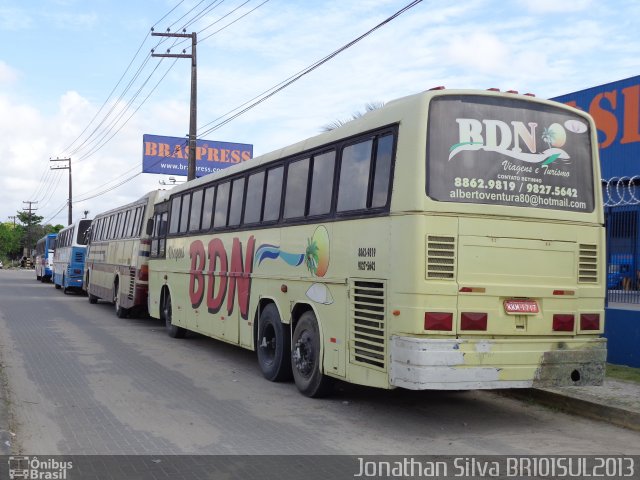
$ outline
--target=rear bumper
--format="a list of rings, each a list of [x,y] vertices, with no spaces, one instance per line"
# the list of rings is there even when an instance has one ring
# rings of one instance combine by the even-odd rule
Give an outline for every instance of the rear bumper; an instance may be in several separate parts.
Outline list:
[[[392,386],[416,390],[436,389],[443,390],[517,388],[601,385],[604,379],[606,356],[606,338],[572,339],[477,339],[440,339],[393,336],[390,343],[391,362],[390,381]]]

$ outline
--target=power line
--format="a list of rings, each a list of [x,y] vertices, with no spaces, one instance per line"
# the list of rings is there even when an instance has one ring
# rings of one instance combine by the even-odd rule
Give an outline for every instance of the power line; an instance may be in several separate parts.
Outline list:
[[[89,152],[81,156],[78,162],[83,161],[104,147],[131,119],[144,104],[157,88],[174,66],[177,60],[174,61],[159,80],[149,93],[124,122],[120,125],[116,131],[111,134],[112,135],[105,139],[105,138],[111,131],[106,131],[101,140],[104,139],[104,141]],[[128,108],[128,106],[122,113],[118,120],[120,120]],[[141,89],[140,89],[134,98],[140,93]]]
[[[83,130],[63,151],[63,153],[69,151],[82,137],[96,120],[107,104],[131,68],[135,60],[138,56],[144,44],[149,36],[149,33],[147,33],[122,75],[103,103]],[[49,169],[44,167],[36,192],[50,190],[55,178],[48,175]],[[94,130],[71,154],[77,153],[104,123],[111,113],[111,110],[96,127]],[[167,17],[185,1],[181,0],[153,25],[155,26]],[[148,54],[147,58],[138,69],[132,80],[133,81],[137,78],[150,57]],[[131,86],[131,81],[128,86],[121,95],[120,99],[115,103],[117,104],[124,96]],[[43,198],[48,194],[44,193]]]
[[[273,96],[298,80],[304,76],[318,68],[322,65],[368,36],[372,33],[393,20],[419,3],[423,0],[415,0],[404,7],[360,36],[304,69],[283,82],[269,89],[250,100],[214,120],[204,125],[201,129],[210,125],[234,112],[238,111],[237,113],[206,130],[197,136],[204,136],[220,128]],[[260,98],[244,108],[241,108],[257,98]]]
[[[201,43],[206,40],[212,36],[220,32],[243,18],[262,6],[270,0],[265,0],[260,4],[239,17],[223,27],[208,35],[200,40]],[[201,33],[211,27],[214,24],[210,24],[198,33]]]
[[[415,0],[386,19],[362,35],[335,51],[284,81],[280,83],[233,110],[204,126],[205,127],[226,116],[238,110],[266,93],[271,92],[229,118],[207,130],[198,136],[203,136],[221,127],[266,100],[304,76],[330,60],[342,52],[350,47],[410,9],[419,4],[423,0]],[[141,174],[142,172],[137,173],[108,188],[103,191],[98,192],[89,197],[79,200],[73,203],[79,203],[99,196],[109,192],[129,182]]]

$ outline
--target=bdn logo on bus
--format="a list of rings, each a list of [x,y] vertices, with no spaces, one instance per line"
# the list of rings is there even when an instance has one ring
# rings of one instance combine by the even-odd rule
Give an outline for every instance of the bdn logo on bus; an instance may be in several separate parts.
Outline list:
[[[198,240],[191,243],[189,251],[191,262],[189,288],[190,299],[192,308],[197,309],[204,300],[206,286],[206,303],[208,312],[215,314],[221,310],[226,295],[227,301],[227,312],[230,316],[233,312],[235,292],[237,291],[240,314],[243,319],[248,320],[248,316],[251,281],[250,275],[252,272],[255,243],[254,235],[247,240],[244,262],[242,244],[238,238],[234,238],[231,250],[231,259],[229,264],[227,252],[220,238],[215,238],[210,241],[206,250],[202,241]],[[208,268],[205,274],[207,259],[209,260]]]

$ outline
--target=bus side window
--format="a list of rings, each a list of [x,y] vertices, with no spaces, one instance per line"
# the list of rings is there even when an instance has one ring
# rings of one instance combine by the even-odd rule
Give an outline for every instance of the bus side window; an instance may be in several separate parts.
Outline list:
[[[229,212],[228,226],[235,226],[239,225],[241,220],[244,192],[245,178],[243,177],[233,181],[232,184],[231,200]]]
[[[333,183],[335,163],[335,151],[331,151],[313,157],[313,163],[311,191],[308,216],[318,215],[330,213],[331,208],[331,202],[333,195]]]
[[[159,224],[159,247],[158,256],[163,257],[165,256],[166,234],[167,234],[168,212],[163,212]]]
[[[129,228],[128,229],[128,235],[129,237],[133,237],[135,232],[136,226],[139,222],[140,221],[139,216],[139,214],[140,208],[136,208],[132,213],[132,217]]]
[[[177,196],[172,199],[171,204],[171,216],[170,214],[171,219],[169,227],[169,234],[173,234],[178,233],[178,231],[180,220],[180,209],[181,201],[182,197]]]
[[[123,237],[128,238],[132,236],[132,228],[136,211],[135,208],[131,208],[127,213],[127,219],[124,226]]]
[[[305,213],[309,171],[309,163],[310,159],[308,158],[302,160],[296,161],[289,164],[286,185],[284,216],[285,219],[292,218],[303,217]]]
[[[121,212],[117,214],[117,218],[116,225],[114,232],[114,238],[117,239],[121,238],[122,225],[123,221],[124,212]]]
[[[213,212],[213,208],[215,197],[215,187],[213,186],[206,189],[203,207],[201,227],[202,230],[208,230],[211,228]]]
[[[243,223],[248,224],[258,223],[260,221],[263,199],[265,172],[259,172],[249,176],[247,184],[247,195],[245,207]]]
[[[179,233],[183,233],[187,232],[188,225],[189,221],[189,215],[191,200],[191,194],[187,193],[182,196],[182,203],[180,217]]]
[[[267,179],[266,188],[262,221],[266,222],[278,220],[280,213],[284,167],[281,166],[267,171]]]
[[[229,198],[230,182],[225,182],[217,187],[216,203],[215,207],[214,222],[214,228],[218,228],[226,226],[228,209],[229,202]]]
[[[141,235],[144,217],[145,210],[146,206],[141,206],[137,208],[138,212],[137,222],[135,226],[134,232],[134,236],[138,237]]]
[[[378,139],[377,145],[372,197],[370,206],[373,208],[379,207],[383,207],[387,204],[390,178],[391,164],[393,149],[393,135],[389,134]]]
[[[113,213],[110,217],[110,221],[108,239],[114,239],[115,237],[115,233],[117,221],[117,215]]]
[[[344,148],[342,154],[339,185],[337,210],[340,212],[365,209],[367,205],[367,197],[373,140],[368,140]]]
[[[192,196],[192,205],[190,214],[189,227],[189,231],[191,232],[200,230],[201,215],[202,211],[203,189],[195,191]]]
[[[127,229],[126,228],[130,220],[129,215],[130,217],[130,210],[127,210],[127,211],[123,213],[122,222],[122,223],[121,227],[119,231],[119,238],[124,238],[127,236],[126,233]]]

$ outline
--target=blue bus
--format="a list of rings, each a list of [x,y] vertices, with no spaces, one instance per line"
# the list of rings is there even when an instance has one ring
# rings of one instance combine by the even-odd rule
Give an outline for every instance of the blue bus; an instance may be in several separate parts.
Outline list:
[[[85,219],[72,224],[61,230],[58,235],[55,252],[53,258],[53,282],[56,289],[62,288],[65,294],[72,288],[78,291],[82,291],[85,259],[86,255],[87,233],[92,221]]]
[[[44,283],[51,280],[52,276],[52,265],[53,257],[56,246],[57,233],[52,233],[46,235],[36,242],[34,262],[35,265],[36,279]]]

